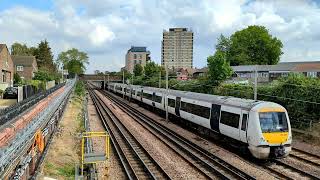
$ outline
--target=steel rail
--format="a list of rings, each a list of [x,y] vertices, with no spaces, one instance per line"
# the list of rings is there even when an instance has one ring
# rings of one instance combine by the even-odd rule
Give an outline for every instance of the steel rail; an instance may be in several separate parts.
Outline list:
[[[320,179],[320,177],[314,175],[304,171],[298,168],[288,164],[280,160],[276,159],[272,160],[272,162],[274,162],[276,164],[288,169],[292,170],[297,173],[305,177],[312,179]]]
[[[319,168],[320,168],[320,156],[315,154],[313,154],[309,152],[304,151],[296,148],[292,148],[292,150],[290,154],[289,155],[289,156],[304,162],[307,163],[308,163]]]
[[[154,179],[170,179],[169,175],[165,172],[162,168],[152,157],[146,150],[138,141],[134,136],[121,122],[116,116],[106,105],[101,99],[97,97],[97,93],[95,95],[96,100],[100,102],[99,103],[110,119],[109,123],[112,123],[114,128],[118,130],[120,136],[124,139],[126,143],[128,148],[126,154],[128,155],[128,152],[131,152],[131,156],[126,157],[128,158],[126,159],[131,159],[135,157],[134,161],[139,161],[139,163],[135,162],[129,161],[129,164],[134,168],[132,168],[134,173],[135,172],[137,176],[135,177],[139,178],[144,177]]]
[[[113,95],[106,91],[103,91],[104,94],[110,98],[116,103],[124,110],[131,113],[131,116],[133,116],[141,122],[141,124],[147,124],[149,127],[154,129],[156,132],[165,136],[169,139],[177,144],[180,148],[184,149],[184,152],[189,152],[189,154],[193,154],[192,158],[197,158],[197,163],[201,162],[205,166],[210,169],[209,171],[216,172],[218,176],[225,178],[250,179],[255,179],[255,178],[246,173],[215,155],[202,148],[196,144],[190,141],[182,136],[162,125],[156,122],[152,119],[144,114]],[[221,173],[229,173],[228,175]]]

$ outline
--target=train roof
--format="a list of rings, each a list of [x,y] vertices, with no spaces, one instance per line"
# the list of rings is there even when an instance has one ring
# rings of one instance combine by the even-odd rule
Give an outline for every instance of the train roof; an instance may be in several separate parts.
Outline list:
[[[197,100],[203,101],[215,104],[226,105],[238,107],[246,109],[250,109],[256,105],[261,103],[265,101],[258,101],[250,99],[245,99],[228,96],[222,96],[207,94],[192,92],[185,91],[173,90],[169,90],[170,95],[192,99]],[[165,89],[160,88],[150,87],[135,85],[130,85],[133,87],[138,88],[142,88],[145,90],[157,92],[165,92]],[[116,83],[115,84],[122,85],[124,84]]]

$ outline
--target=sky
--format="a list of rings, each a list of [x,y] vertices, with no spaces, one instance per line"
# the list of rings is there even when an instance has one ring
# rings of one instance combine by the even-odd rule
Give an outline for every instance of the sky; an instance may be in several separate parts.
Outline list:
[[[76,48],[88,54],[90,63],[87,67],[87,73],[91,73],[95,70],[106,71],[118,71],[125,65],[125,55],[130,46],[146,46],[151,53],[151,59],[157,63],[161,62],[161,48],[162,32],[172,27],[185,27],[191,29],[194,33],[194,66],[200,68],[206,66],[206,58],[214,53],[218,37],[222,34],[227,36],[250,25],[264,25],[272,35],[280,39],[284,46],[281,61],[320,61],[320,2],[315,0],[194,0],[31,0],[0,0],[0,43],[6,43],[9,47],[15,42],[24,43],[30,46],[35,46],[42,40],[46,39],[51,47],[56,58],[58,54],[71,48]]]

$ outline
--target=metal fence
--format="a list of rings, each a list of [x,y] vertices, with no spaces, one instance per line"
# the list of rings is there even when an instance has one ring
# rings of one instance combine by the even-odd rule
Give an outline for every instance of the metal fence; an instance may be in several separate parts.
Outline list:
[[[23,100],[24,101],[19,102],[14,105],[1,110],[0,111],[0,126],[11,120],[41,100],[46,97],[53,92],[61,87],[65,85],[65,83],[61,83],[63,84],[59,84],[52,88],[46,91],[41,92],[37,94],[35,94],[28,98]]]

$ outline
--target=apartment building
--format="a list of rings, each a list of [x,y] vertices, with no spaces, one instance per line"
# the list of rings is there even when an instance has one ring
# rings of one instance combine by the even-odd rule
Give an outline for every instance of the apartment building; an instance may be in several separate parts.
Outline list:
[[[193,32],[188,30],[187,28],[170,28],[169,31],[164,30],[163,33],[162,47],[161,62],[163,66],[167,65],[169,69],[186,68],[192,68],[193,64]]]
[[[131,46],[131,47],[127,52],[125,59],[125,68],[128,72],[133,73],[134,67],[136,64],[140,64],[143,68],[145,66],[148,61],[150,61],[150,51],[148,51],[146,47],[139,47]]]

